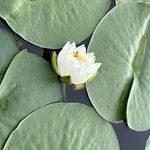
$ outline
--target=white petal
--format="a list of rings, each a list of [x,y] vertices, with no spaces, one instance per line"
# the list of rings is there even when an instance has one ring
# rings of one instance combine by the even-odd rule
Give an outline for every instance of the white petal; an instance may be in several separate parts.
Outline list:
[[[90,65],[88,69],[88,73],[92,73],[93,71],[97,71],[100,67],[102,64],[103,63],[95,63],[91,65]]]
[[[59,58],[57,62],[58,64],[58,70],[60,74],[62,77],[65,76],[69,76],[69,69],[67,64],[67,60],[61,60],[61,62]]]
[[[70,58],[71,60],[73,56],[73,52],[76,51],[76,45],[74,41],[72,44],[71,43],[69,47],[68,50],[69,48],[68,55]]]
[[[58,70],[59,70],[61,76],[68,76],[69,74],[68,60],[69,56],[67,55],[70,53],[68,53],[70,45],[70,42],[67,42],[65,46],[63,48],[58,55],[57,62],[58,66]]]
[[[83,72],[83,68],[79,65],[80,64],[74,61],[72,61],[72,64],[69,64],[72,66],[70,70],[71,83],[72,82],[74,84],[80,84],[84,83],[86,78],[84,77],[86,77],[84,73]]]
[[[95,57],[93,52],[91,53],[87,53],[88,58],[92,58]]]
[[[76,49],[76,45],[74,41],[71,45],[70,43],[69,49],[73,50],[74,49],[75,50]]]
[[[84,75],[85,74],[80,74],[79,75],[78,70],[74,69],[76,70],[73,72],[72,71],[71,80],[72,84],[75,84],[76,85],[85,83],[86,80],[84,79],[86,79]]]
[[[69,45],[70,47],[70,42],[68,41],[64,46],[62,49],[62,51],[68,49]]]
[[[86,53],[86,48],[84,44],[76,48],[76,52],[77,51],[81,54],[85,55]]]
[[[94,64],[89,67],[87,73],[88,71],[87,81],[89,79],[95,75],[102,64],[103,63],[96,63]]]
[[[93,64],[94,63],[96,58],[95,59],[94,53],[88,53],[86,56],[86,61],[89,63]]]

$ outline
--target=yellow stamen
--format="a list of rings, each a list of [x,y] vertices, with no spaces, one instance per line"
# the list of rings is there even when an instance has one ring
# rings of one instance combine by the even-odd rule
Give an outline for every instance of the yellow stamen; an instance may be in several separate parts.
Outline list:
[[[81,55],[78,51],[74,52],[73,51],[73,56],[79,61],[85,61],[85,56]]]

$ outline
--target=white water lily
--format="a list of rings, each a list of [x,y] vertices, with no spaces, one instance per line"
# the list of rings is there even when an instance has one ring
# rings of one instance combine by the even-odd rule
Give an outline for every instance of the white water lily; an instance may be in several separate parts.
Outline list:
[[[76,44],[74,43],[67,42],[66,44],[60,52],[57,57],[56,53],[53,53],[52,59],[52,63],[53,67],[57,73],[58,74],[62,77],[68,77],[69,75],[72,84],[79,85],[83,84],[87,82],[95,76],[102,63],[95,63],[95,58],[94,53],[86,53],[86,47],[83,45],[76,47]]]

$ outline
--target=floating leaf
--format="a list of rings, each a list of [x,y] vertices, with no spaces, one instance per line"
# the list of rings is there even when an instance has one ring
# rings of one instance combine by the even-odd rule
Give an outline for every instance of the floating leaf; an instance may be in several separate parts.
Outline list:
[[[9,138],[4,148],[4,150],[16,149],[23,150],[39,149],[40,150],[44,149],[45,150],[90,150],[119,150],[118,142],[114,131],[111,125],[100,117],[93,108],[91,108],[82,104],[68,103],[69,104],[62,103],[57,104],[52,104],[48,106],[42,108],[33,113],[23,120]]]
[[[149,137],[146,144],[145,150],[150,150],[150,137]]]
[[[110,121],[115,122],[127,119],[129,127],[136,130],[146,130],[150,128],[150,123],[149,119],[150,113],[150,107],[149,103],[150,93],[150,5],[142,3],[130,2],[126,2],[128,3],[123,3],[112,10],[106,16],[98,26],[92,38],[90,45],[88,49],[92,51],[96,54],[97,60],[103,63],[100,71],[95,80],[87,85],[88,94],[89,94],[91,101],[98,112],[100,114],[106,119]],[[127,117],[126,119],[126,112],[127,102],[128,100]]]
[[[19,46],[17,42],[15,40],[10,34],[5,31],[1,29],[0,30],[0,83],[8,66],[10,62],[13,58],[19,51]]]
[[[55,102],[61,99],[61,94],[59,84],[56,77],[51,70],[50,67],[47,62],[33,54],[30,54],[25,51],[22,51],[16,56],[10,65],[0,86],[0,150],[2,147],[9,135],[22,119],[32,112],[39,108],[48,104],[51,103]]]
[[[40,47],[53,48],[60,48],[68,41],[74,41],[78,43],[85,39],[92,33],[99,21],[105,14],[109,4],[110,0],[56,0],[10,0],[12,1],[0,0],[0,15],[5,19],[12,29],[20,35],[25,39]]]
[[[143,2],[149,4],[150,4],[150,0],[116,0],[117,5],[118,4],[124,2]]]

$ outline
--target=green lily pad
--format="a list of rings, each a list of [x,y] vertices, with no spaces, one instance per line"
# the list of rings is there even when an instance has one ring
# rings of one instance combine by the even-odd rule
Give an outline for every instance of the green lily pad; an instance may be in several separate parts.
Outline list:
[[[1,29],[0,30],[0,83],[2,79],[7,68],[9,64],[13,58],[19,51],[19,46],[15,39],[7,32]]]
[[[67,41],[79,43],[90,35],[94,30],[99,21],[105,14],[109,4],[110,0],[85,0],[70,0],[14,0],[8,1],[4,0],[0,0],[0,14],[7,22],[14,31],[20,35],[25,39],[30,42],[41,47],[50,48],[61,48]]]
[[[150,137],[149,137],[146,143],[146,145],[145,150],[150,150]]]
[[[149,122],[150,110],[149,100],[150,94],[150,29],[150,5],[142,3],[132,2],[127,2],[119,5],[107,14],[106,16],[98,26],[92,38],[90,45],[88,49],[96,54],[97,60],[103,63],[98,75],[95,79],[87,85],[87,88],[90,99],[99,114],[107,120],[115,122],[127,119],[128,122],[129,127],[135,130],[145,130],[150,128],[150,120]],[[126,108],[127,110],[127,118],[126,117]],[[128,109],[127,106],[127,101],[128,103]]]
[[[12,131],[18,124],[20,121],[32,112],[41,107],[46,105],[57,101],[61,99],[61,95],[59,83],[58,84],[57,78],[51,70],[49,65],[46,61],[41,58],[36,56],[37,55],[27,53],[26,51],[22,51],[16,56],[10,65],[0,86],[0,149],[1,149],[6,140]]]
[[[149,4],[150,4],[150,0],[116,0],[116,4],[118,4],[124,2],[143,2]]]
[[[112,127],[108,122],[104,120],[98,115],[94,109],[82,104],[72,103],[60,103],[58,104],[53,104],[42,108],[33,113],[22,121],[16,129],[10,136],[5,146],[4,145],[4,150],[10,150],[14,149],[25,150],[29,150],[33,149],[40,150],[44,149],[45,150],[90,150],[119,150],[118,142],[114,131]]]

